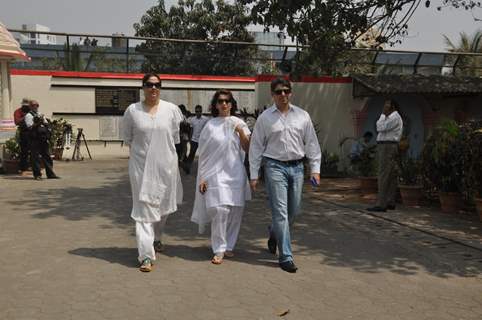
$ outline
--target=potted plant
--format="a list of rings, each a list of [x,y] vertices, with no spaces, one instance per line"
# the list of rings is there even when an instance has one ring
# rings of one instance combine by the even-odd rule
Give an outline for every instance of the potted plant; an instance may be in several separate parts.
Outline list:
[[[327,150],[323,150],[322,153],[321,164],[320,171],[323,176],[328,177],[334,177],[338,176],[338,167],[339,157],[338,155],[333,153],[329,153]]]
[[[481,163],[482,155],[482,120],[470,121],[463,126],[462,133],[462,138],[464,142],[464,166],[465,174],[464,176],[466,188],[468,192],[469,197],[473,198],[475,203],[480,220],[482,221],[482,161]]]
[[[422,195],[421,172],[421,165],[419,160],[411,157],[406,153],[400,157],[399,166],[399,186],[402,202],[406,206],[419,206]]]
[[[361,191],[368,194],[375,193],[378,191],[377,169],[376,152],[376,145],[373,145],[366,148],[361,152],[359,157],[353,165],[357,173],[359,178]]]
[[[68,131],[72,132],[72,125],[66,120],[62,118],[56,119],[49,121],[50,124],[51,134],[49,141],[50,148],[55,160],[61,160],[62,158],[65,142],[65,133]]]
[[[432,134],[426,142],[422,156],[422,167],[423,175],[428,183],[429,188],[434,187],[438,192],[442,211],[449,213],[458,212],[462,201],[461,195],[463,179],[463,145],[460,140],[460,129],[456,122],[452,120],[444,120],[435,128]]]
[[[20,147],[18,141],[18,132],[16,136],[11,138],[6,141],[4,146],[5,150],[4,154],[5,154],[2,165],[5,173],[10,174],[14,174],[18,173],[19,169]]]

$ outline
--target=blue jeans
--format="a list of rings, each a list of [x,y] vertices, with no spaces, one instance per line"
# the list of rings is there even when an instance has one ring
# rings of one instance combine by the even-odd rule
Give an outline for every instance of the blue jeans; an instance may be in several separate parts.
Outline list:
[[[276,237],[279,254],[279,262],[293,261],[291,246],[290,227],[294,222],[296,216],[300,211],[301,198],[304,179],[303,163],[289,164],[266,158],[265,167],[265,172],[266,188],[268,193],[270,206],[272,213],[272,221],[271,230]]]

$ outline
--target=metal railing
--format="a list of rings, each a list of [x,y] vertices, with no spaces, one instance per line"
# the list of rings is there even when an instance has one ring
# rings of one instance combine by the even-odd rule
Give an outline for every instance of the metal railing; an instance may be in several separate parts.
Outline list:
[[[181,55],[173,58],[174,64],[196,58],[203,62],[203,56],[195,56],[200,52],[204,52],[208,46],[212,50],[222,50],[229,47],[235,51],[253,47],[273,48],[268,50],[258,50],[250,56],[219,56],[219,64],[228,63],[250,63],[253,67],[237,72],[234,68],[231,75],[254,75],[260,73],[280,73],[279,68],[283,69],[283,63],[297,63],[296,54],[301,53],[309,47],[290,44],[276,44],[233,41],[215,41],[127,36],[115,34],[109,35],[78,33],[44,32],[30,30],[8,29],[20,38],[25,35],[25,39],[38,39],[29,37],[33,34],[55,36],[57,44],[37,44],[21,43],[21,47],[31,58],[31,62],[15,62],[13,68],[27,69],[112,72],[133,73],[145,72],[148,63],[166,57],[159,52],[164,48]],[[353,48],[340,54],[338,69],[340,74],[348,74],[356,72],[367,73],[407,73],[452,74],[478,76],[482,76],[482,53],[440,52],[428,52],[401,50],[384,50]],[[195,74],[199,73],[210,74],[210,66],[206,64],[205,68],[181,71],[182,73]],[[169,67],[164,65],[165,70],[158,70],[162,73],[171,73]],[[222,65],[217,70],[211,69],[216,74],[222,73]],[[210,57],[207,54],[204,58],[208,61]],[[180,45],[184,49],[179,51]]]

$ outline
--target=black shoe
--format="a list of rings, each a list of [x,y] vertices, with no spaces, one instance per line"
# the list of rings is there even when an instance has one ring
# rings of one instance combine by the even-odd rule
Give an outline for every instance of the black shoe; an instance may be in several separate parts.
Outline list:
[[[47,177],[49,179],[60,179],[60,177],[56,175]]]
[[[41,181],[42,179],[42,177],[40,176],[35,176],[34,179],[35,180]]]
[[[386,209],[389,210],[395,210],[396,208],[396,206],[394,205],[387,205]]]
[[[296,273],[297,269],[298,269],[294,263],[293,261],[285,261],[287,262],[279,263],[280,268],[285,271],[291,273]]]
[[[388,209],[384,208],[378,206],[374,206],[376,207],[371,207],[366,209],[367,211],[376,212],[386,212],[387,210]]]
[[[161,241],[157,240],[156,242],[155,240],[153,244],[155,252],[161,253],[164,249],[164,247]]]
[[[277,246],[277,242],[275,237],[273,233],[269,227],[269,234],[270,234],[269,238],[267,242],[268,249],[271,254],[276,254]]]

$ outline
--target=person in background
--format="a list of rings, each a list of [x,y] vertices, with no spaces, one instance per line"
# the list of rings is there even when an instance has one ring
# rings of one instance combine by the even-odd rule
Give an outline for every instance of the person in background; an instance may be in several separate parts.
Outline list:
[[[49,141],[51,133],[48,121],[42,114],[38,112],[39,104],[36,100],[30,100],[30,112],[25,115],[25,124],[29,131],[28,136],[30,153],[33,176],[35,180],[41,180],[42,176],[40,166],[40,161],[42,161],[44,165],[46,173],[48,179],[60,179],[53,170],[53,161],[50,154],[50,150]]]
[[[210,119],[202,114],[202,105],[196,105],[195,110],[195,116],[189,118],[188,121],[192,128],[192,136],[190,142],[190,148],[189,155],[187,159],[187,164],[190,170],[192,166],[198,146],[199,139],[201,132],[208,121]]]
[[[384,104],[382,113],[376,124],[378,134],[377,139],[378,178],[378,193],[376,205],[367,209],[368,211],[377,212],[384,212],[395,209],[395,199],[398,181],[397,172],[397,161],[395,160],[399,151],[399,143],[401,139],[403,130],[403,121],[398,111],[399,107],[396,101],[392,99],[386,99]]]
[[[362,138],[359,139],[354,142],[351,148],[349,157],[352,163],[352,164],[356,162],[360,161],[360,157],[363,151],[369,147],[370,147],[370,143],[373,137],[373,133],[369,131],[368,131],[363,134]]]
[[[179,166],[184,170],[186,174],[190,174],[190,168],[187,162],[187,146],[191,138],[192,130],[191,126],[188,121],[189,113],[184,104],[179,104],[178,107],[183,117],[181,122],[179,131],[180,137],[179,142],[176,146],[176,151],[178,156]]]
[[[14,111],[14,120],[18,130],[19,136],[20,157],[19,170],[22,174],[28,170],[29,164],[29,131],[25,123],[25,117],[30,111],[30,99],[26,98],[22,98],[21,107]]]

